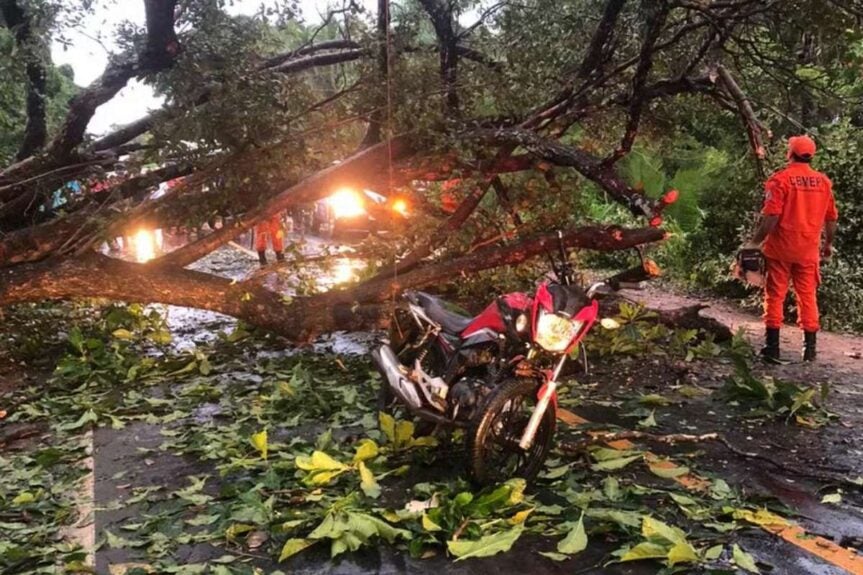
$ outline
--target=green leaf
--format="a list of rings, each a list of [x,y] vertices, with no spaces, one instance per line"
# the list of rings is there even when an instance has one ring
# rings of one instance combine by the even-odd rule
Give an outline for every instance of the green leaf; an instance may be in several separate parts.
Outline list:
[[[649,542],[643,542],[626,551],[620,559],[621,562],[635,561],[649,559],[664,559],[667,557],[669,550],[667,546]]]
[[[200,514],[195,517],[191,519],[186,520],[185,523],[191,526],[195,526],[196,527],[212,525],[214,523],[221,517],[217,514],[210,515],[204,514]]]
[[[361,488],[365,495],[371,498],[375,498],[379,497],[381,490],[373,474],[368,468],[362,460],[358,464],[358,469],[361,479]]]
[[[458,561],[471,558],[492,556],[504,552],[509,551],[514,543],[521,535],[524,530],[524,525],[517,525],[511,529],[482,537],[478,540],[472,541],[461,540],[457,541],[447,541],[447,548],[449,553],[456,557]]]
[[[104,532],[108,546],[113,549],[122,549],[131,547],[140,546],[142,542],[131,541],[121,536],[115,535],[110,531],[104,529]]]
[[[669,495],[677,504],[683,507],[695,507],[699,503],[692,498],[688,496],[672,492],[670,492]]]
[[[624,527],[628,527],[632,528],[642,526],[644,515],[637,512],[606,508],[590,508],[585,511],[587,516],[599,520],[610,521]]]
[[[642,453],[635,450],[620,450],[602,447],[591,451],[590,456],[596,461],[600,462],[609,460],[613,460],[630,456]]]
[[[130,340],[134,338],[134,334],[130,331],[126,329],[121,328],[113,331],[112,336],[118,339],[125,340]]]
[[[11,502],[15,505],[25,505],[33,502],[37,499],[34,494],[30,492],[20,492]]]
[[[675,466],[673,467],[669,466],[657,465],[653,463],[649,463],[648,466],[651,472],[661,478],[670,479],[680,477],[689,473],[689,468],[682,466]]]
[[[764,508],[759,508],[756,512],[746,509],[739,509],[724,507],[723,510],[727,512],[730,511],[735,519],[741,519],[753,524],[761,526],[773,526],[778,525],[785,526],[790,525],[789,521],[780,516],[775,514]]]
[[[267,460],[268,456],[268,433],[266,429],[262,430],[262,431],[252,435],[250,441],[252,445],[260,454],[263,460]]]
[[[542,478],[551,480],[558,479],[568,474],[573,464],[567,464],[552,468],[547,471],[543,472],[541,476]]]
[[[603,481],[603,492],[606,498],[612,501],[618,501],[621,497],[619,482],[614,476],[608,475]]]
[[[356,452],[353,459],[354,463],[365,461],[372,459],[378,455],[379,451],[378,445],[372,439],[363,439],[357,446]]]
[[[395,421],[392,416],[384,412],[379,412],[379,421],[381,430],[391,444],[395,444]]]
[[[557,546],[557,552],[572,555],[581,552],[587,547],[588,541],[583,522],[584,516],[583,512],[581,517],[574,527],[570,531],[565,538],[560,541]]]
[[[484,517],[503,508],[512,506],[522,502],[524,499],[524,491],[526,487],[526,483],[524,479],[516,478],[507,481],[490,492],[485,493],[472,500],[468,508],[468,512],[471,516],[478,517]]]
[[[650,540],[661,539],[673,544],[682,543],[686,543],[686,534],[678,528],[670,526],[649,516],[644,516],[642,524],[642,534],[645,538]]]
[[[531,508],[520,511],[514,514],[508,521],[511,525],[523,524],[532,513],[533,513],[534,509],[532,506]]]
[[[640,428],[650,428],[658,426],[655,419],[655,410],[653,410],[646,418],[638,422],[637,425]]]
[[[278,561],[281,562],[311,546],[317,542],[314,540],[293,538],[287,540],[281,550]]]
[[[567,560],[570,557],[567,555],[555,552],[539,552],[539,554],[547,558],[558,562]]]
[[[423,529],[427,532],[433,532],[442,531],[442,528],[436,523],[424,512],[422,516],[421,522]]]
[[[436,437],[432,436],[423,436],[425,437],[414,438],[410,441],[409,445],[413,447],[435,447],[438,445],[438,441]]]
[[[198,370],[200,374],[206,376],[211,372],[211,365],[208,358],[206,356],[202,356],[198,362]]]
[[[697,563],[700,559],[695,549],[687,541],[682,541],[675,544],[668,553],[667,558],[669,567],[680,563]]]
[[[414,424],[410,421],[399,421],[396,425],[394,433],[394,443],[396,447],[400,447],[408,445],[413,437],[414,431]]]
[[[658,394],[646,394],[638,397],[638,402],[643,405],[654,406],[666,406],[672,403],[670,400]]]
[[[85,412],[74,422],[64,424],[59,426],[59,429],[63,431],[69,431],[79,429],[84,427],[91,423],[95,423],[98,419],[97,415],[91,408]]]
[[[307,471],[323,471],[327,470],[342,471],[347,470],[348,466],[334,459],[325,453],[320,451],[314,451],[311,457],[300,455],[295,458],[295,463],[298,468]]]
[[[591,469],[595,471],[611,471],[621,469],[633,462],[642,458],[641,454],[627,457],[622,457],[617,459],[613,459],[602,461],[591,466]]]
[[[709,548],[704,552],[704,558],[709,561],[717,560],[721,555],[724,548],[722,544],[716,545]]]
[[[236,523],[231,525],[226,529],[225,534],[225,538],[229,541],[234,541],[238,536],[251,531],[255,529],[255,526],[246,524]]]
[[[755,562],[754,558],[749,554],[740,548],[738,544],[734,544],[732,550],[733,559],[736,565],[742,569],[751,573],[759,574],[760,571]]]
[[[793,403],[790,410],[789,415],[795,415],[799,410],[805,406],[811,407],[811,401],[817,392],[816,388],[812,387],[802,392],[795,394]]]

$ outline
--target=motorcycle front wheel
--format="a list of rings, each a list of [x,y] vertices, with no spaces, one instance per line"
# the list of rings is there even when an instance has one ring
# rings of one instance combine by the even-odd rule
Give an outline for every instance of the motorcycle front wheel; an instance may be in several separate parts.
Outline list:
[[[477,415],[467,435],[467,448],[469,471],[472,479],[481,485],[488,485],[519,477],[531,482],[540,471],[551,447],[556,427],[556,420],[553,407],[549,405],[540,422],[532,446],[524,451],[518,444],[537,403],[537,381],[528,379],[513,379],[504,382],[495,388],[488,397],[484,407]]]

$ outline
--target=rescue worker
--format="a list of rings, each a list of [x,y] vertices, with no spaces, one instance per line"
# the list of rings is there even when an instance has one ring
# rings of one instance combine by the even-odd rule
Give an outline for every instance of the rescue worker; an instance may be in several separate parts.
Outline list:
[[[784,319],[784,302],[791,280],[794,287],[798,310],[798,322],[804,333],[802,359],[813,362],[816,358],[816,335],[820,327],[816,293],[820,280],[820,258],[831,258],[838,217],[830,179],[825,175],[811,168],[810,163],[816,154],[816,145],[809,136],[798,136],[788,139],[788,165],[773,175],[765,185],[765,197],[761,221],[751,242],[757,247],[761,247],[766,263],[764,318],[766,328],[765,345],[760,352],[765,361],[777,364],[780,360],[780,329]]]
[[[269,219],[261,222],[255,227],[255,248],[258,254],[261,267],[267,266],[266,252],[268,241],[271,245],[278,262],[284,261],[284,232],[279,215],[275,215]]]

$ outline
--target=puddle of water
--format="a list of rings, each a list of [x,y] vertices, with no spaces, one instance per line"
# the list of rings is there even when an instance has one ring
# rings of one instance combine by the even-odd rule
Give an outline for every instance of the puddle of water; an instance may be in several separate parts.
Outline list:
[[[359,279],[359,274],[366,266],[365,262],[360,260],[344,258],[338,258],[330,263],[317,278],[317,284],[320,289],[327,289]]]
[[[366,355],[377,340],[381,337],[381,333],[377,332],[336,332],[320,337],[313,345],[314,352],[323,353],[333,353],[339,355]]]
[[[179,353],[194,350],[197,345],[211,343],[218,339],[218,331],[229,333],[236,328],[237,320],[229,316],[205,310],[169,305],[155,305],[151,307],[157,310],[165,316],[166,322],[172,336],[171,346],[172,350]]]
[[[192,412],[192,416],[196,422],[203,424],[204,423],[208,423],[223,413],[223,408],[218,404],[210,403],[206,403],[199,406]]]

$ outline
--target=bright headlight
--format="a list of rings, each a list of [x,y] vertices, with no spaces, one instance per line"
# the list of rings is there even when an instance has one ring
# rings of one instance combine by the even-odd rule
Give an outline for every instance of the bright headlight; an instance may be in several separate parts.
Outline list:
[[[356,191],[348,189],[341,189],[328,198],[328,202],[332,207],[334,215],[337,219],[358,217],[366,213],[365,205],[362,197]]]
[[[540,310],[536,328],[535,340],[538,345],[550,352],[561,352],[565,351],[581,329],[583,322],[573,321],[567,318],[555,314]]]

